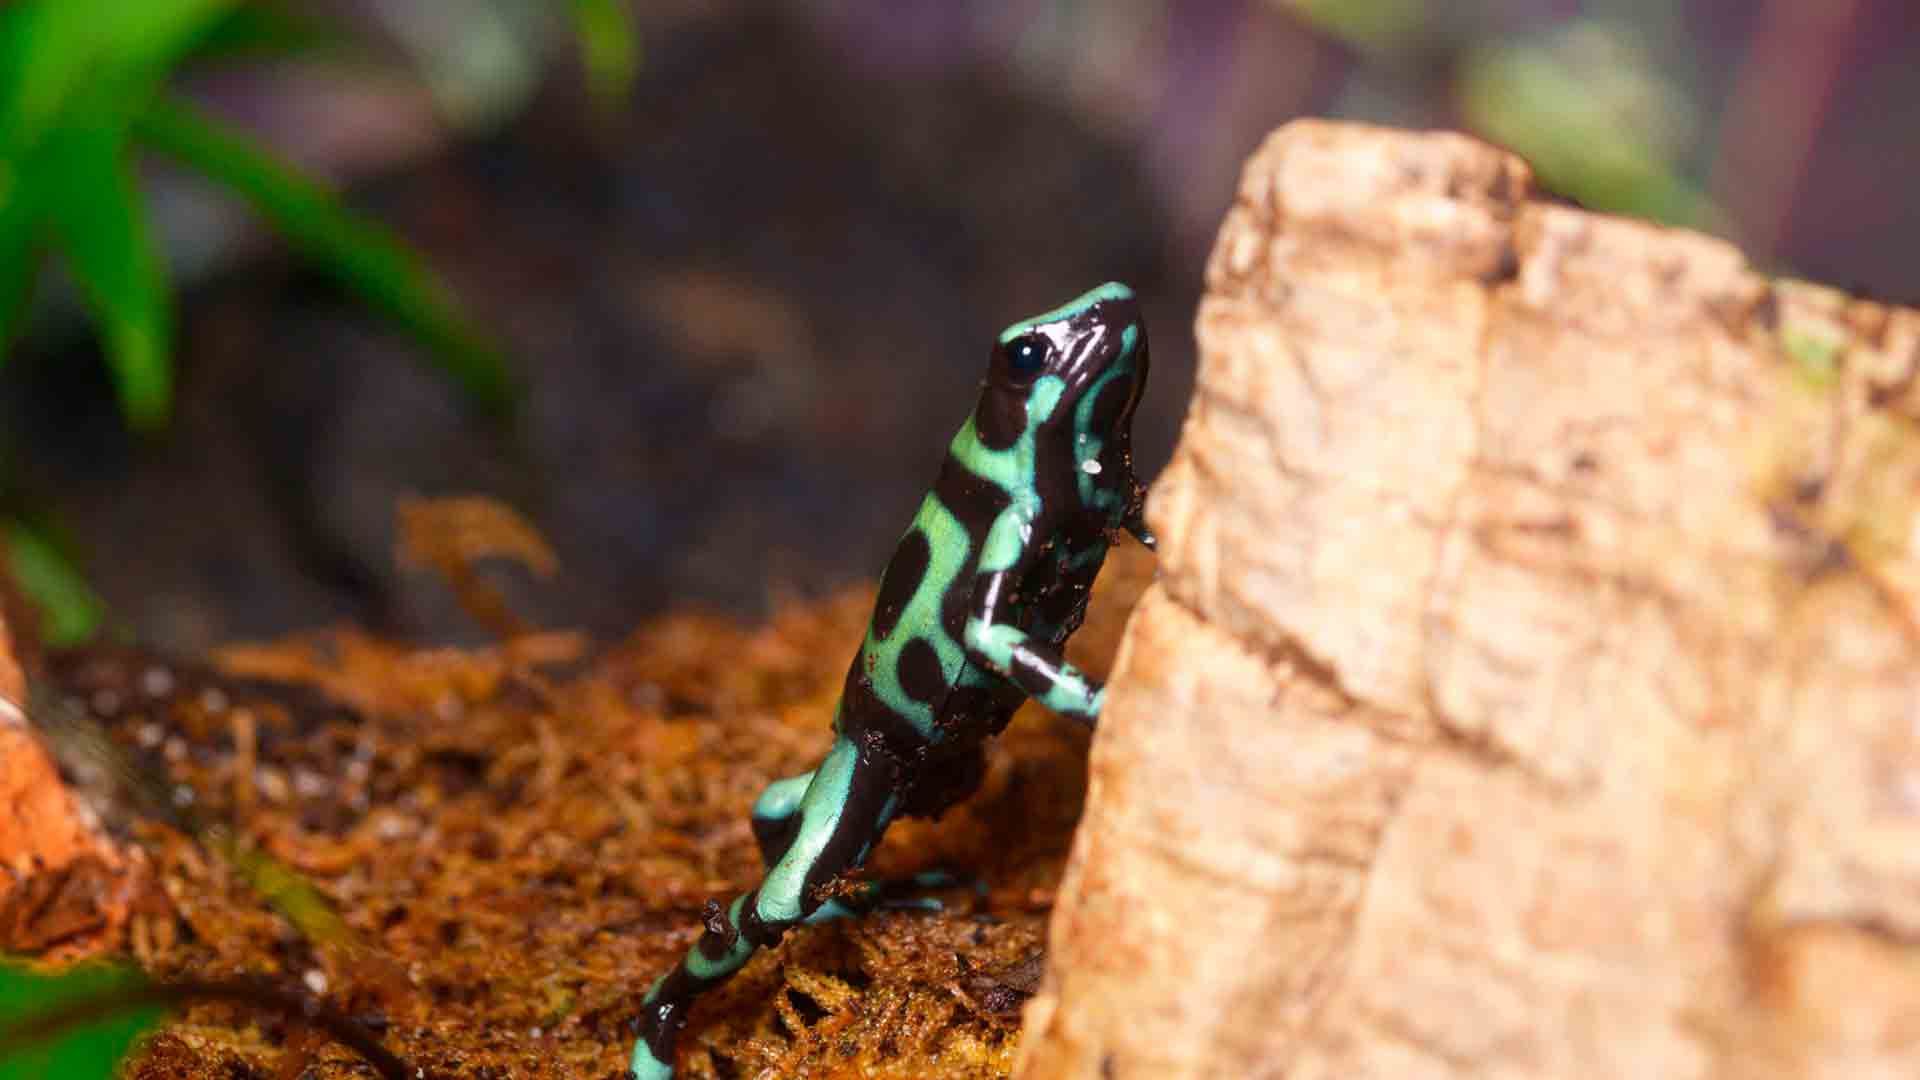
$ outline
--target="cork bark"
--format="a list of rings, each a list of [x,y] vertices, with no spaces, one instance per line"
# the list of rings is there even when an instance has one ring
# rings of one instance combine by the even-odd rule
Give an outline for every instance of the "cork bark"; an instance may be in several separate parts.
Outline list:
[[[1761,275],[1730,245],[1702,235],[1588,213],[1543,199],[1521,160],[1465,137],[1300,122],[1275,133],[1249,164],[1212,256],[1197,324],[1201,373],[1180,444],[1149,505],[1163,566],[1127,630],[1092,759],[1091,793],[1053,920],[1048,978],[1029,1009],[1019,1075],[1026,1078],[1903,1077],[1920,1075],[1920,347],[1920,315]]]
[[[55,761],[30,725],[26,711],[28,691],[4,613],[0,609],[0,953],[79,955],[107,946],[129,918],[145,880],[145,863],[119,846],[105,833],[95,815],[66,787]]]

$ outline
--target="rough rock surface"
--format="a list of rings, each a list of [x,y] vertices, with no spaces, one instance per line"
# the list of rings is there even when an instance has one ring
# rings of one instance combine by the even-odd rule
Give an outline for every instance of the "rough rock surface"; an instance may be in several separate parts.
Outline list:
[[[1152,496],[1151,521],[1163,539],[1162,577],[1133,616],[1093,755],[1091,793],[1051,930],[1050,974],[1028,1012],[1021,1077],[1887,1077],[1920,1075],[1920,315],[1761,275],[1725,242],[1544,201],[1522,161],[1465,137],[1299,122],[1276,133],[1250,163],[1214,252],[1198,321],[1200,380],[1178,451]]]

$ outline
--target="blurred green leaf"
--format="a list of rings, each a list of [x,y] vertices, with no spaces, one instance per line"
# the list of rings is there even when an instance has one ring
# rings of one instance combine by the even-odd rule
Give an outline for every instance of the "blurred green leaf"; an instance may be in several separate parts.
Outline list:
[[[170,300],[163,264],[152,244],[145,207],[125,157],[125,130],[194,41],[237,0],[22,0],[0,12],[0,183],[6,211],[0,214],[0,340],[15,332],[38,269],[43,240],[60,251],[104,328],[104,348],[128,422],[139,429],[163,425],[171,403]]]
[[[0,360],[4,359],[8,345],[19,328],[31,297],[40,262],[40,255],[31,205],[26,196],[25,185],[15,182],[6,163],[0,161]]]
[[[62,647],[81,644],[92,638],[104,619],[104,605],[58,543],[45,531],[17,518],[4,524],[8,575],[41,614],[40,637],[51,646]]]
[[[352,46],[351,38],[341,30],[304,12],[297,13],[284,5],[255,0],[232,9],[208,26],[190,45],[191,56],[197,60],[255,57],[281,57],[327,50],[345,50]]]
[[[602,108],[612,108],[625,104],[636,78],[639,62],[638,38],[628,0],[572,0],[571,7],[582,50],[590,93]]]
[[[33,295],[33,286],[38,276],[40,260],[34,251],[25,247],[13,248],[0,238],[0,361],[4,361],[13,336],[23,326]]]
[[[144,203],[125,158],[125,144],[116,131],[103,126],[68,125],[53,131],[31,159],[31,177],[40,210],[83,293],[105,327],[105,351],[125,415],[136,429],[153,430],[165,424],[170,405],[171,371],[169,356],[171,321],[170,295],[164,265],[152,243]]]
[[[238,0],[17,0],[0,20],[0,158],[34,145],[65,116],[80,112],[97,121],[124,120],[141,107],[209,25]]]
[[[1676,154],[1694,138],[1687,97],[1660,72],[1627,26],[1589,19],[1572,22],[1542,37],[1486,47],[1468,54],[1461,76],[1461,104],[1473,127],[1527,158],[1547,187],[1597,210],[1629,213],[1672,224],[1709,225],[1715,211],[1702,191],[1683,176]]]
[[[84,38],[91,47],[79,60],[84,66],[80,75],[88,106],[96,104],[106,113],[124,110],[123,117],[140,109],[153,97],[207,29],[239,0],[50,0],[65,16],[84,27]]]
[[[109,1080],[138,1037],[159,1020],[164,1011],[153,1005],[86,1010],[86,1003],[100,1001],[144,985],[144,980],[132,970],[88,964],[56,975],[35,974],[12,962],[0,962],[0,1080]],[[21,1026],[71,1009],[98,1013],[90,1016],[72,1012],[75,1021],[48,1032],[45,1038],[15,1043],[14,1036]]]
[[[438,365],[484,406],[503,411],[512,399],[503,359],[458,308],[449,290],[406,248],[385,230],[348,212],[330,193],[183,104],[155,101],[171,71],[188,56],[300,50],[345,40],[287,6],[263,0],[19,0],[0,7],[0,349],[17,333],[45,251],[63,254],[98,320],[124,413],[132,427],[151,430],[164,424],[171,404],[171,299],[163,261],[154,246],[144,201],[130,168],[128,137],[137,135],[244,196],[298,248],[430,346]],[[611,6],[591,16],[601,69],[617,82],[633,63],[627,12]]]
[[[1358,47],[1389,48],[1402,44],[1411,38],[1423,27],[1426,17],[1426,0],[1284,0],[1284,5],[1293,8],[1300,17],[1328,35]]]
[[[242,195],[306,256],[331,270],[341,282],[429,344],[441,368],[483,407],[499,412],[512,405],[512,388],[501,355],[469,322],[448,289],[420,260],[385,229],[349,211],[333,196],[183,101],[163,100],[140,119],[135,132],[146,145],[169,155]]]

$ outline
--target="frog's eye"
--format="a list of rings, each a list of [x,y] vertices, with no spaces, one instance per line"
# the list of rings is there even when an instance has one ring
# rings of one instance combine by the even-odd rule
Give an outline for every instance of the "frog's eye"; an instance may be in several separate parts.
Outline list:
[[[1013,379],[1023,382],[1036,378],[1044,368],[1049,349],[1046,339],[1038,335],[1028,335],[1014,340],[1006,346],[1007,368]]]

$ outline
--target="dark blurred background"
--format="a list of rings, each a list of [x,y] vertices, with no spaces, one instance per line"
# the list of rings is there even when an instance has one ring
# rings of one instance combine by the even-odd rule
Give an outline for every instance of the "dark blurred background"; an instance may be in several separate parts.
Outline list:
[[[31,249],[43,273],[0,371],[0,486],[13,574],[72,618],[177,651],[342,620],[439,639],[472,634],[440,582],[395,566],[395,503],[406,494],[488,493],[521,510],[551,538],[564,570],[550,583],[519,582],[517,600],[539,621],[615,634],[663,605],[696,602],[752,613],[783,595],[810,595],[877,573],[962,417],[997,328],[1111,278],[1147,295],[1156,373],[1137,439],[1148,476],[1169,454],[1192,378],[1191,322],[1206,251],[1245,158],[1272,127],[1302,114],[1471,130],[1529,155],[1550,187],[1589,206],[1705,228],[1742,244],[1764,268],[1911,302],[1920,290],[1920,11],[1911,0],[989,0],[825,0],[598,3],[530,0],[331,0],[298,8],[324,32],[260,29],[170,58],[152,87],[267,151],[392,236],[448,287],[482,347],[440,333],[403,282],[353,265],[355,235],[301,224],[310,207],[166,115],[133,114],[132,174],[164,292],[86,262],[91,210],[51,210]],[[0,67],[0,315],[5,307],[7,153],[17,179],[51,168],[59,117],[7,143],[7,74]],[[489,412],[460,365],[477,350],[502,362],[518,391],[512,413]],[[15,17],[13,60],[43,54],[56,32]],[[171,380],[170,406],[138,389],[141,369]],[[145,0],[13,0],[22,9]],[[146,353],[139,311],[166,312]]]

